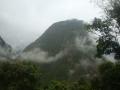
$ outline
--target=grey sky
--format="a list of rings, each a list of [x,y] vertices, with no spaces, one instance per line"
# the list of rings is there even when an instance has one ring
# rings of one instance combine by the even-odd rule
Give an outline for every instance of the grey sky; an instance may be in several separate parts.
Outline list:
[[[81,20],[90,21],[95,17],[100,17],[101,15],[101,10],[92,3],[90,3],[90,0],[0,0],[0,35],[10,44],[14,47],[25,46],[33,41],[39,37],[49,26],[55,22],[64,20],[76,18]]]

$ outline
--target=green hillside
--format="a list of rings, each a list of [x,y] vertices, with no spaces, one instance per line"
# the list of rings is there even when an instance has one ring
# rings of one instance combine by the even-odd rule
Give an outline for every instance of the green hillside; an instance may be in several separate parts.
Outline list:
[[[86,30],[86,25],[83,21],[77,20],[66,20],[68,21],[64,21],[58,22],[54,24],[49,28],[47,29],[43,35],[34,42],[27,47],[27,48],[23,51],[27,53],[32,52],[31,56],[34,54],[34,49],[42,49],[42,51],[44,51],[48,53],[48,59],[52,57],[53,58],[62,53],[63,55],[50,62],[46,63],[41,63],[40,68],[41,66],[41,70],[45,73],[47,73],[45,77],[46,81],[50,81],[51,79],[62,80],[76,80],[84,76],[85,77],[89,77],[95,72],[96,62],[94,57],[95,53],[96,53],[95,48],[92,44],[92,42],[89,38],[88,32]],[[35,57],[33,61],[37,61],[35,59]],[[41,59],[41,55],[39,58]],[[36,54],[39,53],[38,51]],[[39,59],[38,62],[40,62]],[[48,60],[43,60],[46,61]],[[37,55],[36,57],[38,57]]]
[[[48,52],[50,56],[51,55],[54,55],[58,53],[59,51],[64,49],[68,45],[69,48],[69,44],[75,43],[74,42],[74,40],[76,36],[80,34],[84,36],[86,34],[84,30],[85,30],[85,25],[83,21],[75,20],[66,20],[68,21],[64,21],[58,22],[49,27],[40,38],[39,38],[34,42],[28,46],[25,50],[26,51],[32,50],[34,48],[41,48],[43,50]]]

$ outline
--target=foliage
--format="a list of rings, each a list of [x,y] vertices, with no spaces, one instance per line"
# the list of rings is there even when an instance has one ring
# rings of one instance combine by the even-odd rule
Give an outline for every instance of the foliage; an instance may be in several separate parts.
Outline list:
[[[2,62],[1,60],[0,65],[0,90],[37,90],[38,86],[39,88],[40,82],[40,72],[36,66],[30,63],[18,62]]]
[[[51,83],[46,87],[44,87],[44,90],[68,90],[68,88],[65,81],[51,81]]]
[[[98,45],[97,43],[97,55],[95,56],[100,57],[102,57],[103,54],[108,54],[115,53],[115,59],[119,59],[120,57],[120,46],[118,40],[117,33],[118,35],[118,30],[117,30],[113,27],[115,27],[115,24],[111,22],[114,22],[110,19],[103,20],[95,18],[91,26],[90,26],[92,30],[96,30],[94,31],[100,33],[99,38],[97,41]]]
[[[92,88],[95,90],[119,90],[120,88],[120,63],[115,63],[108,62],[104,63],[100,65],[98,74],[96,75],[92,81]]]
[[[71,89],[69,90],[91,90],[91,85],[89,81],[90,80],[84,79],[83,78],[79,80],[80,81],[75,82],[71,85]]]
[[[3,90],[118,90],[120,89],[119,85],[120,81],[120,63],[118,62],[114,63],[108,62],[106,62],[102,64],[98,67],[98,72],[93,76],[92,80],[89,78],[81,78],[77,81],[61,80],[54,80],[54,79],[50,81],[50,82],[43,85],[43,81],[41,81],[41,76],[42,78],[41,72],[39,66],[39,64],[24,62],[16,61],[18,62],[0,62],[0,89]],[[45,74],[42,76],[47,77]]]
[[[90,29],[95,31],[92,32],[98,32],[99,34],[99,39],[97,41],[98,45],[97,43],[97,57],[101,57],[104,54],[108,54],[115,53],[115,59],[120,59],[120,45],[118,40],[120,32],[120,0],[102,0],[102,5],[106,15],[104,19],[99,19],[95,18],[92,24],[90,25]]]
[[[71,81],[56,81],[55,80],[51,81],[48,85],[49,86],[45,86],[43,90],[91,90],[91,87],[90,82],[86,81],[88,80],[83,80],[82,82],[82,80],[70,82]]]

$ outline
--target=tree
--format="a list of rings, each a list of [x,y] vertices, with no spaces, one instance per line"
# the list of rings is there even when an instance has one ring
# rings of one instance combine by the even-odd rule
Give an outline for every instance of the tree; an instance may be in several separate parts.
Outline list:
[[[108,62],[104,63],[99,66],[99,70],[97,74],[93,79],[92,82],[92,88],[95,90],[120,90],[120,63],[115,63]]]
[[[0,62],[0,89],[3,90],[37,90],[38,87],[39,89],[40,83],[40,72],[39,70],[34,64],[21,62]]]
[[[99,34],[99,39],[97,41],[97,55],[95,56],[100,57],[104,54],[108,54],[115,53],[115,59],[120,59],[120,46],[119,42],[120,26],[120,0],[101,0],[103,1],[102,5],[106,15],[104,19],[99,19],[95,18],[93,22],[90,26],[90,28],[93,32],[94,29],[94,32],[98,32]]]
[[[115,59],[120,59],[120,45],[118,41],[118,30],[115,30],[114,25],[115,27],[115,24],[111,22],[114,22],[110,19],[103,20],[95,18],[91,26],[90,25],[91,30],[95,30],[94,31],[99,33],[99,39],[97,41],[97,52],[96,56],[98,57],[102,57],[103,54],[108,54],[115,53]]]
[[[48,86],[44,87],[44,90],[69,90],[68,87],[68,86],[67,82],[63,81],[56,81],[54,80],[50,82]]]
[[[68,90],[91,90],[91,85],[89,81],[89,80],[81,78],[79,81],[72,83],[71,88]]]

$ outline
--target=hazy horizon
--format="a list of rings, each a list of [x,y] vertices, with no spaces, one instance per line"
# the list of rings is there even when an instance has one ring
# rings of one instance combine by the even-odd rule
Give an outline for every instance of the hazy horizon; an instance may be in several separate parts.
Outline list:
[[[96,17],[100,17],[101,15],[101,9],[100,9],[88,0],[50,0],[52,1],[48,0],[0,0],[0,34],[6,42],[10,44],[14,48],[18,47],[21,48],[22,48],[29,44],[35,40],[51,25],[56,22],[71,19],[76,19],[83,20],[87,22],[92,21],[93,18]]]

